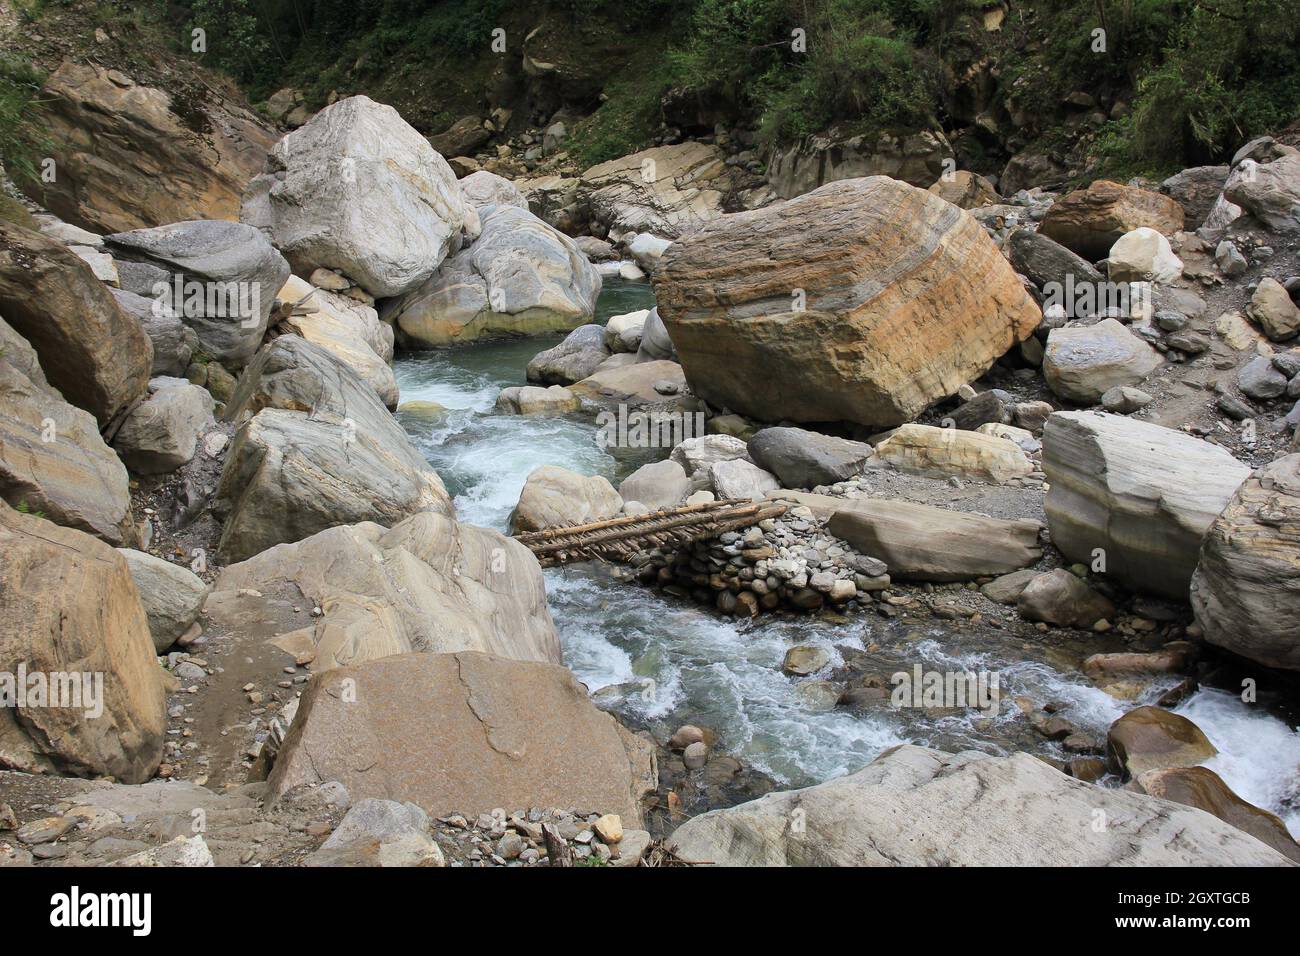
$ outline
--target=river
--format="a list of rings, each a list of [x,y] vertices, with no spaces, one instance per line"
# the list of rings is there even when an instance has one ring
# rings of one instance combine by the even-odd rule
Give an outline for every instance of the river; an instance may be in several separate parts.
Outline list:
[[[945,621],[906,625],[868,613],[808,618],[770,616],[755,622],[732,620],[632,584],[615,581],[603,569],[576,567],[545,571],[549,600],[569,666],[606,707],[665,737],[683,722],[709,726],[718,734],[717,747],[789,787],[804,786],[858,769],[885,748],[903,742],[998,753],[1020,748],[1062,758],[1061,748],[1034,733],[1011,701],[1017,696],[1069,704],[1067,716],[1078,728],[1103,740],[1108,725],[1137,703],[1149,703],[1175,681],[1158,682],[1136,703],[1116,701],[1087,682],[1074,668],[1087,646],[1066,646],[1049,653],[994,628],[945,628]],[[549,463],[619,481],[647,459],[615,458],[596,445],[593,416],[527,417],[498,414],[493,407],[501,387],[523,384],[529,358],[564,338],[555,334],[398,355],[395,370],[403,401],[436,401],[450,410],[443,421],[398,413],[415,444],[441,474],[463,521],[504,530],[527,476],[534,468]],[[1002,705],[996,716],[887,708],[865,713],[818,709],[781,670],[782,656],[792,643],[816,643],[828,649],[835,665],[848,654],[870,653],[884,675],[921,664],[928,669],[998,672]],[[1221,753],[1209,763],[1242,798],[1276,812],[1300,836],[1300,732],[1223,690],[1201,690],[1177,708],[1202,728]],[[653,305],[649,285],[606,278],[596,320]]]

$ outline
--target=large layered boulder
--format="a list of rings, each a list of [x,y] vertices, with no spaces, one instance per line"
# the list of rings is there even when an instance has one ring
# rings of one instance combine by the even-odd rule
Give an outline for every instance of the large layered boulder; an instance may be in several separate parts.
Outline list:
[[[1115,319],[1108,318],[1089,326],[1071,326],[1053,329],[1049,334],[1043,360],[1043,375],[1053,392],[1068,401],[1086,405],[1098,403],[1105,392],[1116,387],[1137,385],[1163,363],[1160,353]]]
[[[151,778],[161,759],[166,726],[164,687],[144,611],[125,560],[109,546],[88,535],[15,510],[0,501],[0,669],[12,678],[5,695],[21,694],[27,707],[0,706],[0,766],[29,772],[79,776],[110,775],[130,784]],[[34,677],[43,678],[48,695],[43,706],[32,699]],[[27,680],[18,682],[20,666]]]
[[[203,351],[216,360],[235,369],[242,367],[262,343],[276,294],[290,274],[288,263],[257,229],[243,223],[212,220],[194,220],[106,236],[104,241],[117,257],[160,268],[168,277],[151,290],[153,298],[195,331]]]
[[[532,532],[554,527],[583,524],[610,518],[619,514],[624,500],[603,476],[584,476],[558,466],[544,465],[529,474],[511,519],[512,528],[517,532]]]
[[[16,508],[43,515],[58,524],[87,532],[115,545],[134,542],[136,534],[130,508],[129,477],[125,467],[103,441],[93,415],[67,403],[46,381],[34,349],[0,318],[0,476],[0,497]]]
[[[562,665],[513,660],[464,650],[457,653],[400,655],[327,672],[310,683],[268,783],[273,801],[297,785],[340,781],[354,800],[372,797],[412,801],[436,818],[457,812],[473,815],[504,807],[575,807],[619,814],[625,826],[640,825],[639,797],[656,783],[653,748],[592,704],[584,687]]]
[[[1266,666],[1300,671],[1300,454],[1292,454],[1274,461],[1246,479],[1211,524],[1203,542],[1191,586],[1191,604],[1206,640]]]
[[[833,183],[778,206],[728,216],[669,246],[654,279],[660,314],[678,352],[693,392],[710,403],[754,418],[802,422],[849,421],[877,428],[898,425],[979,375],[1041,322],[1041,313],[995,245],[974,219],[936,196],[883,176]]]
[[[212,507],[225,521],[219,549],[230,560],[242,560],[276,544],[298,540],[335,525],[366,521],[389,525],[422,510],[451,515],[452,505],[439,476],[410,444],[405,433],[368,384],[326,350],[295,336],[282,336],[264,347],[244,371],[227,408],[226,417],[242,424],[231,443]]]
[[[148,398],[130,412],[115,435],[113,445],[129,468],[139,474],[160,474],[174,471],[194,458],[199,438],[213,422],[214,403],[210,392],[183,379],[168,377],[158,377],[150,381]]]
[[[277,295],[283,305],[292,307],[284,323],[305,339],[329,351],[344,364],[349,366],[370,385],[387,408],[396,408],[401,393],[389,362],[394,352],[394,334],[391,326],[380,321],[376,309],[345,296],[312,286],[297,276],[291,276]]]
[[[121,309],[137,321],[152,343],[153,353],[152,376],[166,376],[183,377],[195,353],[201,350],[197,334],[163,303],[158,300],[122,289],[110,289]]]
[[[240,218],[264,230],[300,276],[322,267],[339,271],[376,297],[396,296],[413,289],[430,276],[447,255],[458,247],[462,229],[470,215],[452,170],[440,154],[391,107],[377,103],[362,95],[336,101],[276,144],[267,163],[270,171],[250,183]]]
[[[762,468],[775,474],[787,488],[809,488],[836,483],[860,474],[874,453],[871,445],[793,427],[775,427],[759,430],[746,446],[747,455]],[[719,442],[728,436],[720,436]]]
[[[52,145],[58,173],[53,182],[22,183],[35,199],[63,219],[104,233],[130,230],[198,216],[215,219],[238,219],[242,193],[249,180],[260,172],[277,134],[252,112],[217,94],[209,83],[193,83],[193,89],[171,92],[137,83],[118,70],[68,60],[47,79],[41,97],[41,121]]]
[[[1225,185],[1224,195],[1228,201],[1244,209],[1271,230],[1287,233],[1300,232],[1300,153],[1293,152],[1267,163],[1259,164],[1247,159],[1242,165],[1244,174]]]
[[[214,627],[239,633],[253,620],[280,622],[271,632],[289,633],[305,627],[314,649],[314,671],[415,651],[445,653],[471,649],[513,660],[561,663],[560,643],[547,608],[543,577],[537,561],[525,547],[497,532],[460,523],[437,513],[420,513],[387,529],[372,522],[331,528],[295,543],[281,545],[222,570],[205,605],[205,615]],[[321,615],[304,623],[302,616],[281,617],[285,595],[301,595],[290,600],[321,608]]]
[[[678,828],[669,841],[682,858],[727,866],[1174,866],[1289,865],[1279,852],[1206,813],[1143,794],[1102,788],[1068,777],[1026,752],[998,758],[973,751],[951,754],[905,744],[887,751],[862,770],[806,789],[774,793],[758,800],[695,817]],[[1104,812],[1106,827],[1094,827],[1099,811]]]
[[[32,231],[0,221],[0,314],[35,349],[49,384],[58,389],[66,400],[92,414],[103,428],[145,392],[153,361],[152,344],[138,323],[121,309],[107,286],[100,282],[83,260],[61,243]]]
[[[1184,601],[1205,533],[1250,471],[1219,446],[1155,424],[1100,412],[1058,412],[1050,416],[1043,431],[1043,468],[1050,487],[1044,504],[1053,543],[1069,559],[1102,570],[1136,589]]]
[[[592,319],[602,283],[597,272],[573,241],[525,210],[515,205],[484,206],[481,235],[470,247],[448,258],[432,277],[388,308],[384,318],[395,323],[409,347],[430,347],[469,341],[489,335],[548,332],[572,329]]]
[[[1170,235],[1184,227],[1185,219],[1183,208],[1174,199],[1156,192],[1104,180],[1095,180],[1087,188],[1074,191],[1059,199],[1050,207],[1039,228],[1043,234],[1092,261],[1103,259],[1117,240],[1138,227],[1149,227],[1164,235]]]
[[[878,558],[888,564],[891,575],[901,578],[932,581],[960,581],[1005,574],[1034,564],[1043,556],[1038,541],[1040,523],[1027,519],[1008,521],[897,500],[859,499],[844,502],[831,514],[826,530],[852,545],[860,553]]]
[[[663,238],[674,239],[688,234],[721,215],[723,202],[731,187],[731,174],[722,151],[716,146],[693,142],[655,147],[602,163],[585,171],[577,184],[575,202],[590,217],[616,232],[650,233]]]

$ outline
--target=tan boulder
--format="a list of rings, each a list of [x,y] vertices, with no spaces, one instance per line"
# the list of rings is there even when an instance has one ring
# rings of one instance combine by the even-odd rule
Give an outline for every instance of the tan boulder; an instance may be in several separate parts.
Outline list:
[[[22,694],[29,707],[0,706],[0,766],[29,772],[79,776],[111,775],[131,784],[149,779],[160,763],[166,726],[164,689],[146,616],[125,560],[114,549],[90,536],[14,510],[0,502],[0,648],[0,671],[13,676],[11,685],[0,679],[0,691]],[[32,705],[37,676],[47,688],[46,706]],[[25,686],[18,681],[20,666],[26,675]]]
[[[210,83],[193,84],[200,94],[175,95],[159,88],[138,84],[120,72],[91,63],[65,62],[47,79],[41,96],[43,120],[59,173],[52,183],[22,184],[34,198],[64,220],[102,232],[116,232],[197,218],[237,220],[243,188],[260,171],[278,135],[250,111],[219,95]]]
[[[614,231],[648,233],[671,239],[688,234],[722,214],[722,203],[731,186],[731,173],[722,150],[716,146],[695,142],[651,148],[600,164],[585,171],[577,184],[575,200],[591,216]],[[522,186],[531,195],[538,187]]]
[[[876,456],[901,470],[934,477],[975,478],[998,483],[1033,472],[1033,466],[1019,446],[1007,439],[971,431],[914,424],[908,424],[895,429],[888,438],[875,445]]]
[[[94,414],[102,429],[146,392],[153,361],[153,346],[138,322],[121,309],[108,287],[96,279],[88,266],[63,244],[32,231],[0,221],[0,314],[36,351],[49,384],[57,388],[68,402]]]
[[[63,401],[59,394],[46,383],[35,351],[0,318],[0,464],[0,496],[11,505],[48,518],[54,523],[86,532],[115,545],[134,543],[136,533],[130,509],[129,476],[119,457],[102,441],[94,416]]]
[[[1095,261],[1106,257],[1111,247],[1125,234],[1140,227],[1149,227],[1167,237],[1184,228],[1184,211],[1177,201],[1162,194],[1105,180],[1097,180],[1084,189],[1076,190],[1057,200],[1049,209],[1040,226],[1040,232],[1089,260]]]
[[[372,523],[334,527],[292,544],[281,545],[222,570],[205,605],[205,614],[215,625],[238,633],[254,621],[271,621],[272,636],[306,628],[316,648],[313,669],[320,670],[413,651],[443,653],[472,649],[511,659],[560,663],[560,645],[547,607],[541,569],[527,548],[495,531],[458,523],[439,514],[421,513],[387,529]],[[291,600],[322,609],[314,620],[304,614],[279,617],[284,594],[302,595]]]
[[[604,367],[569,387],[573,394],[600,404],[616,404],[649,405],[672,401],[678,395],[686,391],[686,382],[681,364],[668,360],[654,361]]]
[[[1114,722],[1108,730],[1107,739],[1108,758],[1113,771],[1135,777],[1151,770],[1195,766],[1216,755],[1218,751],[1197,725],[1185,717],[1157,707],[1145,706],[1128,712]]]
[[[1191,604],[1206,640],[1244,657],[1270,667],[1300,671],[1300,454],[1292,454],[1274,461],[1246,479],[1210,525],[1201,544],[1199,560],[1191,581]]]
[[[1027,519],[1008,521],[897,500],[858,499],[845,502],[831,514],[826,530],[849,543],[859,552],[885,561],[892,577],[936,581],[958,581],[1008,573],[1038,562],[1042,553],[1037,541],[1041,524]],[[813,507],[814,495],[783,495]]]
[[[1285,287],[1273,277],[1263,277],[1260,282],[1253,296],[1248,310],[1250,315],[1260,326],[1268,337],[1276,341],[1294,337],[1300,330],[1300,309],[1295,305]]]
[[[994,243],[972,217],[934,195],[883,176],[835,182],[780,205],[724,217],[667,248],[654,279],[660,315],[680,357],[693,394],[752,418],[803,422],[850,421],[873,427],[897,426],[981,374],[1042,321],[1040,311]]]
[[[501,808],[561,806],[618,814],[626,826],[638,827],[641,820],[639,798],[656,783],[653,748],[592,704],[585,689],[564,666],[508,660],[472,651],[447,654],[406,654],[330,671],[311,682],[269,780],[272,800],[298,785],[339,781],[354,800],[372,797],[411,801],[436,817],[458,812],[473,815]]]
[[[999,202],[1000,198],[995,188],[989,180],[978,174],[965,170],[956,170],[949,179],[941,176],[939,180],[929,186],[928,191],[963,209],[972,209]]]
[[[583,476],[558,466],[544,465],[534,470],[528,477],[510,522],[514,532],[532,532],[560,526],[583,524],[613,517],[620,513],[624,501],[607,479],[601,476]]]
[[[1204,767],[1196,766],[1145,771],[1136,778],[1137,785],[1147,794],[1205,811],[1273,848],[1296,863],[1300,863],[1300,846],[1277,816],[1242,799],[1214,772]]]

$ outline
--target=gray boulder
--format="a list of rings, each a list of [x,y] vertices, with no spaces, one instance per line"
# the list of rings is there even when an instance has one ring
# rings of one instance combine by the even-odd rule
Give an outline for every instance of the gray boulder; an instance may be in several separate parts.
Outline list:
[[[1026,584],[1017,597],[1016,604],[1018,612],[1026,619],[1067,627],[1089,627],[1100,620],[1113,617],[1116,609],[1114,605],[1068,570],[1058,568],[1035,577]]]
[[[575,329],[558,345],[540,352],[527,364],[527,381],[547,385],[569,385],[588,377],[611,355],[604,343],[604,327],[594,324],[587,324]]]
[[[775,427],[764,429],[755,434],[748,444],[749,454],[756,464],[778,476],[784,486],[791,488],[808,488],[835,483],[860,474],[874,452],[870,445],[793,427]]]
[[[643,465],[626,478],[619,486],[619,493],[624,501],[639,501],[652,510],[677,506],[691,490],[691,482],[681,465],[671,459]]]
[[[1121,323],[1113,319],[1105,319],[1094,325],[1057,328],[1049,333],[1043,361],[1043,375],[1054,393],[1069,401],[1086,405],[1098,403],[1105,392],[1116,386],[1135,386],[1163,363],[1160,353],[1132,333]]]
[[[398,296],[419,286],[460,243],[462,228],[474,215],[445,159],[390,106],[379,104],[364,96],[351,96],[324,108],[303,126],[280,139],[267,160],[271,172],[253,179],[245,193],[241,219],[264,230],[301,276],[320,268],[337,270],[377,298]]]
[[[1300,671],[1300,540],[1294,531],[1300,511],[1300,454],[1292,454],[1276,460],[1245,480],[1213,521],[1203,541],[1191,586],[1191,603],[1206,640],[1266,666]]]
[[[149,382],[150,396],[128,415],[114,438],[113,445],[129,469],[139,474],[161,474],[173,471],[190,461],[194,456],[200,436],[213,421],[214,401],[209,391],[180,378],[158,377]]]
[[[1064,288],[1068,276],[1072,278],[1074,284],[1100,283],[1103,279],[1099,271],[1089,262],[1059,243],[1029,227],[1024,227],[1012,233],[1008,238],[1006,249],[1010,262],[1015,270],[1028,278],[1041,289],[1052,282]]]
[[[637,362],[661,360],[678,361],[677,352],[656,307],[651,309],[642,327],[640,342],[637,352]]]
[[[162,303],[155,299],[120,289],[110,289],[122,310],[136,319],[153,345],[153,363],[150,375],[183,377],[199,344],[198,336],[193,329],[186,325]]]
[[[1293,152],[1269,162],[1260,164],[1245,159],[1240,167],[1244,174],[1225,186],[1224,194],[1227,200],[1253,215],[1271,230],[1291,233],[1300,231],[1300,153]]]
[[[715,434],[686,439],[673,448],[669,457],[682,467],[688,477],[694,476],[698,471],[707,470],[709,466],[717,462],[737,459],[750,460],[746,443],[742,440],[733,436],[722,434]]]
[[[122,548],[118,551],[125,559],[145,612],[155,651],[159,654],[165,653],[196,622],[209,589],[199,577],[187,568],[138,550]]]
[[[104,242],[117,258],[129,258],[167,270],[168,279],[149,290],[149,296],[164,303],[174,315],[195,331],[203,348],[213,359],[236,368],[241,367],[259,348],[277,293],[290,274],[289,264],[255,228],[244,224],[217,220],[197,220],[109,235]]]
[[[887,751],[861,771],[806,789],[773,793],[751,802],[694,817],[677,829],[668,842],[682,858],[726,866],[1179,866],[1290,865],[1282,854],[1208,813],[1127,790],[1101,788],[1066,776],[1028,753],[996,757],[972,751],[950,754],[905,744]],[[1107,826],[1093,827],[1101,810]]]
[[[467,202],[480,209],[487,206],[498,205],[508,205],[528,209],[527,199],[512,182],[500,176],[485,170],[479,170],[459,180],[459,186],[462,194]]]
[[[1102,570],[1095,562],[1103,560],[1104,573],[1115,576],[1132,588],[1184,601],[1203,536],[1250,470],[1223,448],[1175,430],[1121,416],[1095,412],[1057,412],[1048,419],[1043,436],[1043,467],[1050,487],[1044,504],[1053,544],[1071,560]]]
[[[781,488],[781,483],[775,475],[744,459],[733,459],[712,463],[707,470],[708,478],[715,496],[719,499],[760,499]]]

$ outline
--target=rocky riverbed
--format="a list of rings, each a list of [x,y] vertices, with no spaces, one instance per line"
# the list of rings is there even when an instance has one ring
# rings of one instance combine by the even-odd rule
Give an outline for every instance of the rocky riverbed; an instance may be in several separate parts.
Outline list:
[[[1300,734],[1296,733],[1300,544],[1299,151],[1280,137],[1245,142],[1229,166],[1190,169],[1168,180],[1007,189],[970,172],[917,185],[887,176],[836,177],[822,185],[724,157],[724,142],[670,142],[567,176],[524,177],[506,153],[447,157],[390,106],[353,94],[277,129],[222,106],[218,153],[159,216],[111,197],[134,178],[24,196],[0,227],[0,691],[0,863],[11,865],[613,866],[678,864],[1274,864],[1300,863]],[[544,567],[516,534],[653,516],[715,501],[758,503],[754,524],[686,540],[648,539],[624,560]],[[138,81],[95,65],[71,64],[50,80],[51,96],[92,101]],[[136,103],[181,157],[195,148],[161,98]],[[69,175],[94,178],[95,162],[80,154]],[[131,161],[106,133],[101,151]]]

